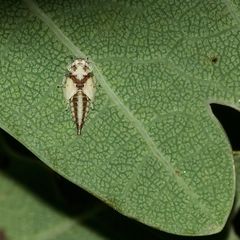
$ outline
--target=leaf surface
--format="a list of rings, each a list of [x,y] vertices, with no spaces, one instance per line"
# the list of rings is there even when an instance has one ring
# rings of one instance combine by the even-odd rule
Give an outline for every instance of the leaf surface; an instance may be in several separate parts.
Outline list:
[[[41,1],[35,2],[28,0],[24,2],[16,1],[3,1],[1,11],[0,45],[1,53],[0,126],[30,149],[34,154],[60,174],[93,194],[124,214],[146,224],[165,231],[181,235],[203,235],[215,233],[222,229],[231,210],[235,191],[235,175],[230,145],[222,128],[211,112],[209,104],[212,102],[229,105],[239,110],[240,88],[239,73],[239,6],[229,1],[218,2],[200,1],[93,1]],[[80,137],[76,135],[76,131],[71,119],[70,113],[64,111],[65,105],[61,91],[56,87],[61,83],[69,63],[67,57],[72,54],[79,57],[89,57],[93,67],[93,71],[97,81],[102,86],[97,88],[96,100]]]

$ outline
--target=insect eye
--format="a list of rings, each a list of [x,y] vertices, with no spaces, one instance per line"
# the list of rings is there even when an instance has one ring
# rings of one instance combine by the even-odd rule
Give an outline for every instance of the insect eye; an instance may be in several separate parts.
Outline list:
[[[76,71],[77,68],[76,65],[72,65],[74,66],[71,66],[71,70],[74,71]]]

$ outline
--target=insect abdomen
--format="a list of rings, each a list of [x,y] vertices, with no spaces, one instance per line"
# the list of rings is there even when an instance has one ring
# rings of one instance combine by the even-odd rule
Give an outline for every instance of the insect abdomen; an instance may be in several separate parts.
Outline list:
[[[86,94],[84,94],[80,89],[72,98],[70,101],[71,107],[72,116],[77,128],[77,134],[81,135],[81,131],[88,114],[89,111],[90,99],[89,100]]]

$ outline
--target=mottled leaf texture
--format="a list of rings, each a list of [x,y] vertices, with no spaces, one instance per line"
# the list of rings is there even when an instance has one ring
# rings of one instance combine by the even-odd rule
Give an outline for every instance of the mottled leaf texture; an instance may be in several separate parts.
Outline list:
[[[240,104],[240,50],[239,46],[240,32],[240,1],[176,0],[137,0],[41,1],[33,2],[32,0],[18,1],[1,1],[0,25],[1,74],[0,105],[1,109],[0,120],[1,127],[22,143],[50,167],[65,177],[104,201],[121,213],[160,230],[181,235],[205,235],[219,232],[224,226],[231,210],[235,193],[235,175],[230,144],[220,124],[211,112],[210,103],[225,104],[239,110]],[[89,57],[98,84],[95,102],[80,136],[76,136],[76,130],[69,112],[65,111],[65,104],[61,89],[56,88],[62,81],[67,65],[71,62],[68,56]]]

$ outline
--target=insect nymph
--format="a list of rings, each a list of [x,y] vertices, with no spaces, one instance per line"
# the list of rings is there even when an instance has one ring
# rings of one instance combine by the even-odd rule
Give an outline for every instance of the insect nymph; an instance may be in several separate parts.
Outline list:
[[[81,134],[81,131],[87,117],[90,107],[91,103],[94,99],[96,88],[94,76],[89,64],[88,60],[81,58],[77,58],[68,68],[68,73],[67,73],[63,83],[64,84],[63,91],[66,101],[70,104],[72,116],[77,128],[77,134]]]

